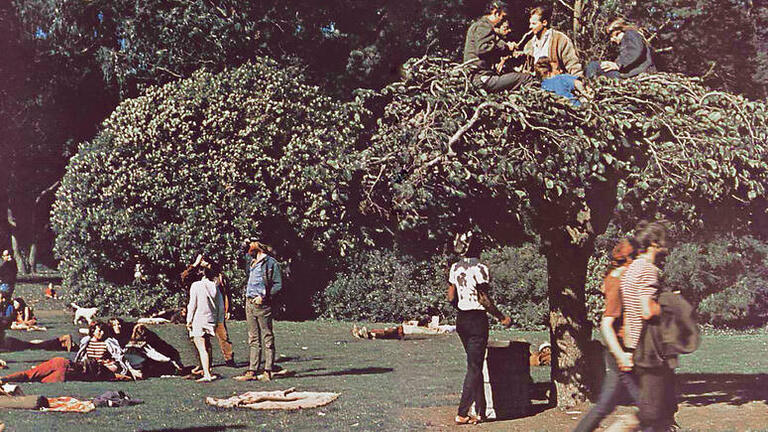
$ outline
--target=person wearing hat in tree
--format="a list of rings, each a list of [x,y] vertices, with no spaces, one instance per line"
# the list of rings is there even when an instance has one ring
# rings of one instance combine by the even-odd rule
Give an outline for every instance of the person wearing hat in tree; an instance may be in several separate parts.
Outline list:
[[[249,366],[245,374],[234,378],[240,381],[248,381],[252,380],[267,381],[272,379],[274,369],[275,347],[272,320],[272,300],[274,296],[282,287],[282,278],[280,266],[276,259],[271,255],[271,248],[260,241],[252,241],[247,244],[248,280],[246,288],[246,319],[248,327],[248,341],[250,349]],[[264,366],[262,374],[258,374],[259,366],[264,356]]]
[[[606,33],[614,44],[619,45],[619,55],[614,61],[592,61],[588,63],[586,71],[587,79],[599,76],[607,76],[611,78],[631,78],[643,73],[655,73],[656,69],[651,48],[648,42],[640,32],[638,27],[621,18],[615,18],[606,28]]]
[[[505,327],[511,326],[511,318],[502,314],[497,308],[488,293],[490,278],[487,266],[480,262],[480,244],[471,231],[457,236],[454,242],[454,250],[463,257],[452,265],[449,274],[449,286],[447,294],[448,301],[458,309],[456,325],[458,334],[467,355],[467,368],[460,402],[455,420],[456,424],[476,424],[482,421],[485,412],[486,404],[483,383],[483,367],[489,332],[489,325],[486,313],[490,314],[500,321]],[[469,416],[469,409],[473,402],[478,416]]]

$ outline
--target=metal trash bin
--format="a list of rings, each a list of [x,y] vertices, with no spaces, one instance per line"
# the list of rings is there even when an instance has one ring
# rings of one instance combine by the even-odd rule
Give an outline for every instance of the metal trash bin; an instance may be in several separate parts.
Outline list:
[[[530,406],[529,388],[532,381],[529,362],[530,352],[530,344],[526,342],[510,341],[489,341],[486,354],[483,371],[486,402],[486,417],[490,419],[509,419],[522,417],[528,414]]]

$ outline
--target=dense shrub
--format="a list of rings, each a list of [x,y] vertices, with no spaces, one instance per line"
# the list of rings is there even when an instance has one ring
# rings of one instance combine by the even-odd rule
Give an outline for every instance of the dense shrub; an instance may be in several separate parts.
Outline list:
[[[680,291],[697,309],[702,322],[723,327],[753,327],[765,325],[768,321],[768,243],[746,236],[724,235],[708,242],[679,244],[673,248],[664,266],[664,282],[670,287]]]
[[[445,256],[437,256],[431,260],[421,261],[392,250],[376,250],[362,253],[349,260],[348,268],[338,274],[319,298],[316,304],[319,313],[324,316],[337,319],[392,322],[438,315],[451,321],[455,320],[455,311],[446,301],[447,271],[452,260]],[[489,267],[491,275],[491,293],[500,309],[511,316],[515,327],[527,329],[542,328],[548,311],[546,268],[546,262],[532,243],[518,248],[508,247],[492,249],[483,253],[482,259]]]
[[[294,276],[310,265],[324,266],[315,253],[336,254],[350,245],[347,217],[339,203],[345,199],[351,177],[340,170],[338,162],[359,132],[359,112],[324,95],[315,87],[305,85],[297,69],[281,67],[271,60],[262,59],[216,75],[200,71],[187,79],[148,89],[143,96],[123,102],[104,123],[101,131],[92,141],[81,144],[77,155],[71,159],[56,198],[52,220],[63,279],[79,303],[101,307],[103,312],[137,313],[179,304],[186,295],[177,284],[179,272],[201,252],[222,263],[239,301],[245,273],[239,264],[238,244],[247,236],[259,236],[273,243],[286,261],[291,261]],[[311,267],[314,277],[292,288],[310,291],[323,285],[323,272]],[[134,264],[143,265],[144,280],[133,280]],[[308,297],[293,293],[289,297],[309,305]]]

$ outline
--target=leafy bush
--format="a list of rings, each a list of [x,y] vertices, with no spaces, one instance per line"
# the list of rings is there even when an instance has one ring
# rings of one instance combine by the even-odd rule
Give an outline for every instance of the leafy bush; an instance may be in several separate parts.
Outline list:
[[[437,256],[428,260],[419,260],[391,249],[369,251],[357,255],[350,260],[346,271],[338,273],[316,302],[319,314],[333,319],[391,322],[422,318],[433,315],[438,315],[451,321],[455,320],[455,312],[445,299],[448,275],[451,260],[446,256]],[[516,328],[542,328],[548,312],[546,262],[532,243],[518,248],[508,247],[491,249],[483,253],[481,260],[488,265],[491,275],[491,294],[502,312],[509,314]]]
[[[123,102],[102,125],[102,130],[92,141],[81,143],[78,154],[71,159],[57,195],[52,220],[63,279],[77,301],[102,308],[102,312],[137,313],[178,305],[186,296],[177,281],[182,268],[201,252],[221,263],[235,290],[233,298],[239,302],[244,280],[239,243],[248,236],[260,236],[273,244],[292,268],[293,276],[327,262],[316,258],[318,252],[334,255],[350,246],[348,217],[339,203],[345,200],[351,178],[337,163],[359,134],[359,112],[324,95],[315,87],[307,86],[296,69],[281,67],[266,58],[215,75],[198,70],[191,78],[148,89],[143,96]],[[323,277],[315,277],[296,287],[307,292],[287,296],[298,304],[307,304],[310,293],[323,285]],[[134,264],[143,265],[144,280],[133,280]]]
[[[664,266],[664,282],[674,289],[679,290],[697,309],[702,322],[723,327],[755,327],[765,325],[768,321],[768,243],[749,236],[724,235],[708,242],[681,244],[673,248]]]

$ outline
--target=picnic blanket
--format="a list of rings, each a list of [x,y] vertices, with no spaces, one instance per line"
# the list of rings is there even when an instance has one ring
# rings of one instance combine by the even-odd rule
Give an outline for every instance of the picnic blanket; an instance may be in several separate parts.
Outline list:
[[[70,412],[86,413],[95,410],[95,406],[93,402],[85,400],[79,400],[75,398],[67,396],[63,396],[59,397],[48,397],[48,407],[41,408],[41,411]]]
[[[238,407],[265,410],[275,409],[282,410],[291,410],[313,408],[326,405],[338,398],[339,393],[321,392],[297,392],[294,387],[285,390],[271,391],[254,391],[224,399],[220,399],[211,397],[206,397],[206,404],[223,408],[229,408]]]

